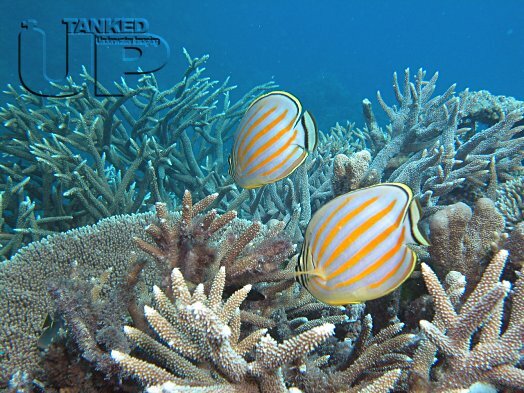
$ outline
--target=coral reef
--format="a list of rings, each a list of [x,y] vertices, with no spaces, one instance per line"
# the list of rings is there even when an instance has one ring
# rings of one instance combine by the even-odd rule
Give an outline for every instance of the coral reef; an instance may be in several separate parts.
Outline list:
[[[43,324],[48,315],[55,317],[56,307],[48,287],[61,279],[71,278],[82,282],[86,288],[93,278],[97,279],[108,269],[112,270],[105,285],[109,288],[117,287],[123,283],[129,269],[129,252],[138,250],[130,237],[143,234],[143,229],[152,215],[147,213],[132,217],[113,217],[102,221],[97,225],[54,235],[39,242],[35,242],[24,248],[6,263],[0,266],[0,308],[4,316],[0,323],[0,385],[5,385],[12,374],[18,371],[27,372],[40,378],[39,371],[40,354],[36,343],[44,331]],[[81,313],[83,304],[90,301],[90,295],[86,299],[81,292],[75,299],[78,303],[72,303]],[[113,293],[105,291],[104,297],[110,298]],[[107,312],[119,314],[117,310],[107,310]],[[117,319],[115,326],[122,322]]]
[[[390,120],[385,132],[378,126],[369,100],[362,101],[366,123],[365,133],[369,135],[371,141],[368,145],[372,158],[368,166],[365,159],[346,160],[345,170],[334,172],[334,183],[339,193],[349,191],[345,183],[354,188],[386,181],[391,182],[402,182],[410,186],[426,208],[426,215],[434,211],[439,199],[460,188],[466,180],[484,188],[496,186],[497,179],[507,180],[512,177],[511,173],[521,168],[523,158],[524,138],[512,138],[524,129],[516,124],[522,121],[524,110],[523,105],[516,105],[512,112],[501,112],[499,120],[489,127],[477,130],[470,136],[468,128],[460,121],[470,115],[467,105],[473,101],[462,101],[454,95],[455,85],[450,86],[443,94],[432,98],[438,77],[437,72],[426,82],[423,69],[418,71],[412,83],[410,79],[410,70],[406,69],[402,86],[398,80],[396,72],[393,78],[393,87],[398,106],[387,106],[379,91],[376,96],[382,108]],[[348,179],[348,173],[356,178]],[[362,175],[363,166],[367,172]]]
[[[430,235],[430,244],[429,251],[431,255],[431,261],[439,275],[443,277],[451,270],[457,270],[466,275],[470,286],[474,286],[480,277],[487,263],[485,257],[498,243],[503,241],[504,219],[495,207],[494,203],[488,198],[480,198],[475,202],[473,210],[467,205],[461,202],[447,206],[430,217],[429,221]]]
[[[208,240],[225,226],[232,223],[236,216],[236,211],[231,210],[222,215],[218,215],[215,209],[203,216],[198,213],[208,208],[219,194],[212,194],[193,205],[191,194],[186,190],[183,197],[180,221],[169,223],[166,205],[158,203],[155,210],[159,225],[151,224],[146,228],[146,232],[151,235],[156,245],[154,246],[144,240],[136,239],[137,245],[144,251],[154,257],[160,269],[167,269],[166,278],[170,269],[177,267],[182,271],[185,278],[194,285],[207,282],[220,266],[225,266],[228,270],[230,278],[227,283],[231,286],[241,286],[249,283],[254,284],[261,282],[292,281],[294,277],[293,273],[282,270],[280,264],[294,251],[291,242],[282,232],[283,224],[275,223],[255,244],[251,243],[261,231],[261,223],[253,222],[249,227],[239,230],[240,236],[220,242],[217,249],[207,246]]]
[[[420,344],[414,357],[413,372],[414,389],[418,391],[447,392],[457,389],[468,389],[471,385],[480,382],[489,384],[493,386],[520,389],[524,384],[524,371],[516,366],[520,361],[524,335],[523,303],[524,299],[524,282],[521,276],[514,286],[507,326],[503,328],[504,301],[512,287],[508,281],[499,281],[508,256],[508,251],[501,250],[493,258],[475,289],[457,310],[466,282],[465,277],[456,272],[449,272],[446,280],[449,284],[447,292],[428,265],[422,264],[422,272],[428,289],[434,301],[436,316],[432,322],[421,320],[420,325],[426,338]],[[429,371],[433,364],[436,348],[445,361],[437,363],[436,381],[430,377]],[[473,341],[473,335],[478,331],[478,335]]]
[[[410,368],[411,358],[403,352],[406,346],[412,343],[415,336],[411,334],[400,334],[404,325],[400,323],[394,324],[382,330],[376,335],[372,336],[372,320],[370,315],[366,315],[362,322],[362,328],[353,348],[350,356],[346,356],[341,359],[336,357],[336,352],[308,360],[304,367],[297,369],[292,377],[304,391],[309,392],[321,391],[326,392],[387,392],[393,389],[399,380],[402,373]],[[345,345],[351,340],[346,338]]]
[[[493,96],[490,92],[485,90],[477,91],[471,91],[468,88],[459,94],[460,99],[463,104],[464,109],[462,115],[462,121],[467,123],[474,127],[476,123],[481,123],[490,126],[500,121],[506,115],[522,107],[524,103],[512,97],[502,96]]]
[[[336,196],[358,189],[360,184],[363,180],[369,169],[369,165],[371,161],[371,154],[366,150],[362,150],[354,153],[349,157],[344,154],[339,154],[334,158],[333,169],[334,178],[333,185],[333,191]]]
[[[168,388],[174,391],[189,390],[197,386],[205,387],[199,391],[278,392],[287,391],[282,375],[281,366],[299,360],[333,334],[334,325],[327,323],[309,330],[280,344],[268,335],[266,329],[259,329],[241,339],[241,317],[239,307],[251,289],[251,285],[247,285],[233,294],[226,301],[222,300],[226,277],[226,267],[221,267],[210,288],[208,296],[204,292],[204,286],[199,284],[191,294],[180,271],[175,268],[172,273],[171,288],[172,300],[156,286],[153,288],[157,310],[146,306],[144,312],[151,327],[167,346],[153,339],[143,332],[127,325],[124,329],[128,337],[149,355],[156,359],[170,371],[115,350],[110,354],[127,374],[134,375],[146,386],[170,383]],[[255,350],[254,360],[250,361],[246,355]]]
[[[158,222],[150,212],[104,219],[99,224],[55,235],[25,247],[0,269],[0,283],[3,295],[0,299],[0,308],[8,317],[2,319],[0,330],[0,383],[5,384],[11,375],[21,370],[35,376],[40,376],[40,358],[37,343],[44,330],[42,325],[47,316],[62,315],[66,326],[83,358],[96,364],[98,369],[112,375],[115,365],[108,362],[107,350],[112,349],[115,344],[127,342],[120,327],[129,320],[137,326],[145,326],[145,321],[140,310],[152,300],[147,288],[159,283],[163,287],[168,287],[171,265],[157,263],[140,249],[155,250],[157,246],[152,242],[147,246],[147,240],[153,228],[164,228],[169,236],[170,254],[177,253],[179,261],[191,261],[199,266],[195,270],[206,271],[201,277],[212,277],[224,260],[236,260],[239,265],[252,254],[257,264],[245,264],[244,272],[248,276],[255,276],[255,271],[266,262],[273,267],[281,265],[292,248],[291,243],[279,234],[280,227],[269,229],[260,224],[254,224],[238,219],[232,211],[220,216],[214,211],[196,216],[197,212],[206,208],[216,195],[212,195],[199,203],[189,205],[178,214],[165,216],[165,205],[157,205]],[[258,237],[245,242],[253,225],[259,230]],[[254,321],[268,321],[260,315],[246,313],[246,319]],[[207,231],[202,230],[202,222],[210,224]],[[171,226],[178,228],[175,235]],[[265,254],[256,255],[264,248]]]
[[[197,372],[188,360],[212,362],[219,370],[207,375],[206,384],[238,381],[217,361],[228,354],[221,351],[230,347],[251,366],[242,373],[262,391],[274,391],[269,382],[284,386],[281,378],[292,381],[307,391],[315,391],[303,368],[322,374],[333,391],[341,391],[352,385],[352,391],[389,390],[409,365],[409,357],[397,352],[414,338],[411,334],[398,335],[403,325],[398,324],[373,337],[370,316],[366,317],[352,357],[347,357],[358,334],[351,327],[359,318],[347,318],[343,308],[327,306],[317,302],[289,278],[289,273],[274,270],[274,266],[286,266],[285,238],[278,234],[282,226],[272,228],[239,220],[231,211],[219,216],[214,210],[204,211],[217,198],[215,194],[193,204],[191,195],[186,192],[182,212],[168,215],[164,204],[157,204],[156,216],[146,213],[105,219],[95,226],[69,231],[32,244],[24,248],[0,270],[0,282],[11,285],[2,300],[2,308],[10,317],[2,322],[0,349],[7,357],[2,358],[2,382],[20,390],[23,382],[30,387],[38,382],[50,390],[69,387],[69,378],[55,376],[60,372],[49,365],[48,357],[52,356],[63,369],[75,370],[84,375],[89,373],[89,365],[109,378],[107,386],[118,390],[116,375],[119,369],[109,356],[109,351],[130,352],[130,340],[160,362],[169,361],[176,378],[150,379],[152,374],[147,373],[141,379],[148,383],[171,383],[194,384],[188,380],[180,380],[181,367],[187,367],[185,377],[194,378],[209,370]],[[178,329],[189,350],[178,354],[189,358],[184,361],[161,350],[162,345],[147,335],[156,331],[164,342],[169,342],[165,335]],[[49,338],[51,344],[44,344],[43,359],[37,346],[46,330],[42,323],[48,314],[62,322],[66,332]],[[333,332],[335,322],[342,337],[332,337],[320,357],[316,354],[310,362],[302,356],[327,339]],[[205,340],[211,346],[207,355],[191,355],[189,349],[201,348]],[[229,330],[235,339],[226,344],[214,334]],[[229,265],[233,272],[244,265],[243,273],[226,280],[225,272]],[[248,293],[258,287],[264,298],[249,301]],[[266,334],[270,328],[283,343],[279,344]],[[158,282],[153,296],[146,289]],[[284,319],[278,321],[279,307],[284,311]],[[222,291],[230,294],[229,300],[222,301]],[[254,226],[260,232],[256,238],[250,231]],[[120,362],[128,357],[113,352]],[[328,369],[324,369],[328,358],[334,358]],[[246,308],[240,312],[238,307],[245,299]],[[253,282],[235,290],[244,280]],[[176,329],[158,323],[169,321]],[[148,307],[155,297],[156,310]],[[196,278],[202,278],[204,282],[197,285]],[[26,375],[20,382],[15,376]],[[133,327],[121,327],[132,322]],[[189,276],[184,280],[182,270]],[[174,267],[173,274],[165,274]],[[239,263],[246,260],[257,263]],[[155,241],[147,242],[150,235]]]
[[[14,254],[21,242],[34,241],[50,233],[93,223],[102,218],[125,213],[135,213],[157,201],[164,201],[172,206],[175,195],[180,200],[187,186],[199,197],[221,191],[220,199],[230,188],[218,173],[225,172],[224,144],[228,143],[237,121],[253,98],[275,86],[271,83],[255,87],[237,102],[231,103],[228,93],[235,87],[211,80],[204,75],[204,64],[208,57],[192,58],[184,51],[188,66],[181,80],[169,89],[161,91],[153,75],[144,75],[133,89],[123,81],[117,86],[123,96],[98,98],[89,93],[95,81],[86,71],[81,75],[84,83],[78,84],[69,78],[67,85],[57,86],[63,93],[82,92],[67,98],[41,98],[10,86],[6,92],[14,102],[1,109],[0,113],[5,129],[0,135],[0,152],[5,159],[0,166],[0,192],[3,196],[0,213],[11,212],[2,216],[2,231],[10,235],[1,237],[3,247],[0,254],[5,257]],[[96,85],[102,93],[106,92],[103,86]]]
[[[234,127],[252,98],[276,86],[271,83],[256,87],[236,102],[230,102],[228,80],[221,84],[204,76],[206,56],[193,59],[185,52],[189,65],[181,80],[169,90],[161,90],[152,74],[143,76],[134,88],[121,81],[119,98],[91,96],[94,79],[84,71],[81,86],[70,79],[62,90],[82,89],[78,97],[40,99],[20,89],[7,88],[12,102],[0,110],[5,130],[0,136],[0,257],[8,259],[0,267],[0,390],[26,392],[172,392],[177,391],[318,392],[463,391],[475,387],[514,390],[524,386],[521,355],[524,341],[522,274],[515,271],[523,264],[522,164],[524,148],[523,103],[507,97],[495,97],[484,91],[455,93],[455,85],[435,96],[438,73],[427,80],[420,69],[413,78],[407,69],[401,83],[394,73],[393,88],[397,104],[389,106],[378,92],[378,101],[391,123],[381,128],[369,100],[362,101],[366,126],[361,130],[348,121],[320,134],[318,148],[288,179],[254,190],[240,190],[227,174],[225,159]],[[416,248],[423,266],[398,291],[365,305],[334,307],[318,302],[295,281],[296,251],[312,214],[333,196],[383,181],[405,182],[414,190],[424,207],[423,225],[428,232],[432,246]]]
[[[214,206],[220,211],[237,210],[241,218],[268,222],[273,219],[286,222],[288,232],[295,241],[299,241],[312,213],[331,197],[332,158],[337,154],[348,154],[364,147],[366,135],[349,123],[344,127],[337,124],[329,133],[320,134],[318,150],[309,157],[307,163],[286,180],[258,190],[238,190],[227,173],[227,147],[239,119],[252,98],[277,86],[269,83],[255,87],[236,102],[230,102],[229,92],[236,87],[213,81],[204,75],[204,65],[208,57],[192,58],[184,51],[188,66],[180,82],[165,91],[160,89],[153,75],[143,76],[134,88],[123,82],[117,85],[123,97],[98,99],[89,92],[95,81],[85,70],[81,77],[84,81],[79,84],[70,79],[66,86],[57,86],[65,93],[81,90],[80,94],[67,98],[39,98],[10,86],[7,93],[14,102],[0,110],[5,129],[0,136],[0,152],[5,158],[0,167],[0,229],[0,257],[8,258],[21,246],[50,234],[93,223],[102,218],[120,214],[145,211],[152,203],[163,201],[171,208],[181,203],[185,188],[190,189],[196,197],[202,198],[213,193],[219,193]],[[105,87],[97,85],[103,93]]]
[[[334,325],[326,322],[319,326],[311,327],[279,344],[263,329],[255,330],[241,339],[241,313],[239,307],[251,289],[251,285],[247,285],[224,300],[222,294],[226,280],[225,268],[222,267],[209,288],[209,295],[205,294],[204,285],[198,285],[191,294],[180,270],[175,268],[172,273],[172,300],[159,287],[154,286],[156,309],[146,306],[144,312],[151,328],[159,338],[158,342],[142,331],[129,326],[123,327],[126,334],[153,363],[113,350],[111,355],[127,374],[135,377],[146,386],[157,385],[149,388],[149,392],[189,391],[199,386],[202,392],[226,391],[251,392],[288,392],[284,379],[293,381],[308,392],[320,391],[331,392],[348,391],[352,392],[379,391],[387,392],[392,389],[400,376],[401,370],[409,367],[410,357],[396,352],[412,341],[414,336],[410,334],[398,335],[404,324],[393,325],[375,337],[371,335],[371,316],[366,316],[363,329],[348,366],[339,371],[323,370],[330,355],[317,356],[311,359],[305,356],[333,334]]]

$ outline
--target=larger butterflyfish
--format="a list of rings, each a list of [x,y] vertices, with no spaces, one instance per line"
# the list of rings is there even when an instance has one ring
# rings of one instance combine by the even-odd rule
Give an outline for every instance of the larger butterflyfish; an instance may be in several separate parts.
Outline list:
[[[339,305],[362,302],[379,298],[388,294],[398,288],[411,274],[416,264],[417,254],[407,245],[414,243],[428,246],[428,241],[419,229],[418,224],[421,214],[421,207],[408,186],[398,183],[385,183],[354,191],[340,196],[327,203],[315,213],[307,227],[303,244],[297,267],[297,280],[315,297],[326,304]]]
[[[308,111],[304,111],[299,100],[291,94],[283,91],[273,91],[254,100],[244,115],[240,123],[234,139],[232,153],[229,159],[229,172],[239,186],[250,189],[273,183],[288,176],[303,163],[309,153],[316,147],[318,131],[316,123],[313,117]]]

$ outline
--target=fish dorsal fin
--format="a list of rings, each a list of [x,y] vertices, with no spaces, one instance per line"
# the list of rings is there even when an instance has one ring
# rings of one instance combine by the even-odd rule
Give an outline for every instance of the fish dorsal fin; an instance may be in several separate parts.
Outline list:
[[[305,111],[301,119],[301,122],[304,130],[305,136],[305,148],[308,152],[312,152],[316,148],[318,140],[318,128],[315,119],[309,111]]]
[[[247,112],[248,111],[258,103],[263,100],[272,96],[281,96],[285,97],[290,100],[295,104],[297,111],[297,118],[302,112],[302,105],[300,101],[292,94],[285,91],[281,91],[277,90],[262,95],[256,98],[249,106],[246,111]]]

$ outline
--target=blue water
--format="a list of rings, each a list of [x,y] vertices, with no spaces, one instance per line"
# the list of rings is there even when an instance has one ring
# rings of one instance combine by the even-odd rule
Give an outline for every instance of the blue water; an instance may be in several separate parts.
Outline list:
[[[132,17],[148,19],[150,32],[163,37],[170,47],[170,57],[165,67],[155,74],[165,89],[178,81],[185,64],[180,48],[185,47],[194,57],[209,53],[208,75],[219,80],[231,75],[231,83],[239,86],[235,98],[255,85],[271,80],[297,95],[316,116],[322,130],[326,130],[337,121],[350,120],[362,124],[360,101],[367,96],[376,104],[375,95],[379,88],[392,103],[391,84],[392,73],[409,67],[414,71],[422,66],[430,73],[440,71],[439,89],[443,90],[452,83],[458,83],[458,89],[489,89],[492,93],[524,98],[524,3],[520,1],[456,1],[450,0],[434,2],[404,1],[231,1],[129,1],[117,4],[104,1],[64,1],[40,2],[25,0],[3,5],[3,11],[0,15],[2,58],[0,62],[2,87],[8,83],[19,84],[17,69],[17,37],[22,19],[34,18],[45,29],[52,44],[48,46],[48,72],[59,74],[63,63],[64,29],[60,22],[63,17]],[[73,76],[79,70],[71,70]]]

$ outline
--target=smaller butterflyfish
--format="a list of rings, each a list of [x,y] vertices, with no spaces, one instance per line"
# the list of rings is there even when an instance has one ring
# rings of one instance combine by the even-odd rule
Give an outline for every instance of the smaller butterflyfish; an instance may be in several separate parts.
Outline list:
[[[313,151],[316,146],[318,137],[318,129],[314,118],[308,111],[304,111],[299,100],[291,94],[283,91],[274,91],[259,97],[253,101],[242,118],[233,141],[232,153],[229,158],[229,172],[237,184],[244,188],[250,189],[273,183],[288,176],[304,162],[308,154]]]
[[[408,244],[430,245],[423,233],[419,230],[418,223],[421,217],[421,206],[408,186],[398,183],[384,183],[344,194],[330,201],[316,212],[308,224],[297,266],[297,280],[317,299],[330,305],[342,305],[363,302],[379,298],[390,293],[400,286],[411,274],[416,264],[417,256]]]

